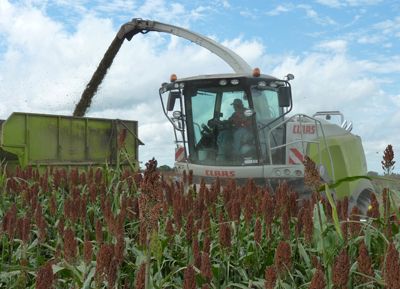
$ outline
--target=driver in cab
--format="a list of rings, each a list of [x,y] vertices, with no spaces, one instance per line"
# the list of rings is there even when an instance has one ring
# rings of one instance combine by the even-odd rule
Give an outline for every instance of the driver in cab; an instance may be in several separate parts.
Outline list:
[[[242,144],[247,142],[252,138],[251,129],[251,118],[245,116],[245,108],[241,99],[234,99],[234,101],[230,104],[234,107],[234,111],[227,121],[231,129],[228,129],[220,131],[217,139],[218,151],[217,160],[224,160],[226,156],[231,155],[235,158],[239,158],[242,154],[240,149],[241,149]],[[230,144],[232,152],[230,154]],[[232,142],[232,138],[233,140],[233,145]]]
[[[230,104],[233,105],[234,111],[230,118],[228,119],[231,123],[233,127],[238,128],[246,128],[250,126],[251,124],[251,120],[247,117],[246,117],[244,113],[246,109],[243,104],[242,100],[240,99],[234,99],[233,103]]]

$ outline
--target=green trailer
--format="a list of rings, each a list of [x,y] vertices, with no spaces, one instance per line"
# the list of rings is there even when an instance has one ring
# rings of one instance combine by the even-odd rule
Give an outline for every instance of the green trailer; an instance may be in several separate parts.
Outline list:
[[[112,165],[133,165],[138,169],[138,147],[143,144],[138,137],[138,121],[126,120],[80,117],[30,113],[13,112],[7,120],[1,120],[0,133],[0,159],[10,168],[31,166],[40,167],[48,166],[65,167],[82,167]]]

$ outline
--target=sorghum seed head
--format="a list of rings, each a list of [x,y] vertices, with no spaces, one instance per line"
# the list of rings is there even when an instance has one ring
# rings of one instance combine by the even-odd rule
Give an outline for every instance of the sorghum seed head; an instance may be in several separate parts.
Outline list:
[[[219,225],[219,238],[221,246],[225,248],[230,248],[231,246],[231,232],[230,227],[228,223],[224,222]]]
[[[110,263],[109,267],[107,271],[107,276],[108,288],[115,288],[115,283],[117,278],[118,264],[119,266],[118,262],[119,261],[114,258],[113,258]]]
[[[277,275],[274,265],[267,267],[265,271],[265,289],[274,289],[276,284],[277,276]]]
[[[286,208],[282,216],[281,224],[281,228],[283,233],[284,238],[287,240],[291,239],[290,238],[290,219],[288,209]]]
[[[390,173],[394,167],[395,162],[394,159],[394,154],[392,145],[389,144],[386,148],[384,152],[383,159],[381,162],[382,166],[383,171],[384,169],[385,174],[390,174]]]
[[[110,265],[111,262],[113,258],[114,249],[112,245],[104,244],[103,243],[100,247],[98,252],[96,256],[96,264],[95,275],[96,281],[100,283],[108,272]]]
[[[307,202],[308,204],[305,208],[303,216],[304,238],[305,237],[306,242],[310,244],[313,238],[313,228],[314,230],[313,221],[313,213],[312,215],[313,209],[311,203],[312,202]]]
[[[355,205],[352,210],[350,216],[350,220],[351,222],[349,224],[350,233],[352,237],[356,237],[360,235],[361,231],[360,215],[361,213],[357,207]]]
[[[84,261],[87,265],[88,264],[91,262],[92,258],[93,250],[93,246],[90,240],[85,240],[84,245],[83,251],[84,255]]]
[[[72,262],[74,261],[77,254],[77,241],[75,238],[75,234],[71,228],[67,228],[64,232],[64,255],[66,260],[71,263]]]
[[[192,249],[194,260],[194,265],[196,268],[200,268],[201,264],[201,256],[200,252],[199,245],[197,238],[194,238],[192,241]]]
[[[95,227],[96,241],[99,245],[103,243],[103,237],[102,224],[100,220],[98,219],[97,219]]]
[[[399,254],[393,242],[392,241],[389,245],[385,258],[385,262],[383,276],[384,276],[385,284],[385,288],[391,289],[395,289],[400,288],[400,273]]]
[[[174,230],[173,226],[172,221],[169,217],[166,224],[166,230],[165,228],[166,234],[169,238],[170,238],[174,236]]]
[[[367,282],[371,280],[370,279],[366,277],[367,276],[374,277],[374,272],[373,272],[371,260],[369,256],[368,251],[363,241],[361,241],[359,245],[358,256],[357,260],[358,262],[358,272],[362,273],[364,276],[359,276],[361,282],[360,283],[362,284]]]
[[[332,268],[332,280],[335,288],[342,289],[346,289],[348,285],[347,285],[349,281],[350,261],[346,249],[343,249],[339,255],[335,258],[334,264]]]
[[[191,211],[188,216],[186,224],[186,238],[189,243],[192,241],[193,236],[194,232],[193,227],[194,226],[193,211]]]
[[[144,263],[142,263],[138,270],[136,274],[135,287],[135,289],[145,289],[145,285],[146,271],[146,264]]]
[[[289,270],[290,270],[292,265],[291,254],[291,249],[290,244],[284,241],[280,241],[280,242],[277,247],[275,254],[274,262],[276,270],[279,275],[283,275],[284,274]]]
[[[184,273],[183,288],[184,289],[196,289],[195,275],[195,271],[192,265],[190,265],[185,269]]]
[[[39,268],[39,269],[37,273],[36,280],[35,288],[38,289],[46,289],[53,288],[54,276],[51,264],[49,261]]]
[[[211,262],[210,259],[209,254],[205,252],[203,252],[201,258],[201,265],[200,269],[201,271],[201,275],[208,281],[210,281],[212,278]]]
[[[322,183],[321,180],[319,173],[315,164],[313,160],[307,156],[305,156],[304,159],[303,163],[305,168],[304,169],[304,175],[305,173],[304,180],[306,185],[315,191],[319,191],[318,190]]]
[[[297,217],[297,221],[295,229],[295,234],[297,238],[299,238],[303,229],[304,225],[303,226],[304,216],[303,218],[304,212],[304,208],[302,207],[298,210]]]
[[[325,289],[326,287],[325,275],[324,274],[321,269],[317,269],[314,274],[312,278],[311,283],[309,289]]]
[[[262,229],[261,222],[259,218],[257,218],[254,229],[254,239],[257,244],[260,244],[262,240]]]
[[[210,252],[211,240],[209,234],[206,234],[203,242],[203,246],[202,251],[208,253]]]

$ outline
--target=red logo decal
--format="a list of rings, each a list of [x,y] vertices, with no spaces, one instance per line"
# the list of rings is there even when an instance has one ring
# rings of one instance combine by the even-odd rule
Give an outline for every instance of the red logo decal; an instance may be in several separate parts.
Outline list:
[[[216,177],[220,177],[231,178],[235,177],[235,171],[221,170],[205,170],[205,175],[207,176]]]
[[[301,126],[297,124],[298,125],[294,125],[293,128],[292,133],[295,134],[302,134],[300,133],[307,134],[315,134],[316,130],[316,126],[314,125],[301,125]]]

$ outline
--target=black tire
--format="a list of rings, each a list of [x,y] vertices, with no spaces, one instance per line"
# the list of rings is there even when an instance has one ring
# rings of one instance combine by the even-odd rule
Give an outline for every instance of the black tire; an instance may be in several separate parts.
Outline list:
[[[358,197],[356,204],[359,209],[360,210],[362,215],[367,215],[368,210],[371,200],[371,195],[373,192],[372,190],[368,189],[364,189],[360,194]]]

